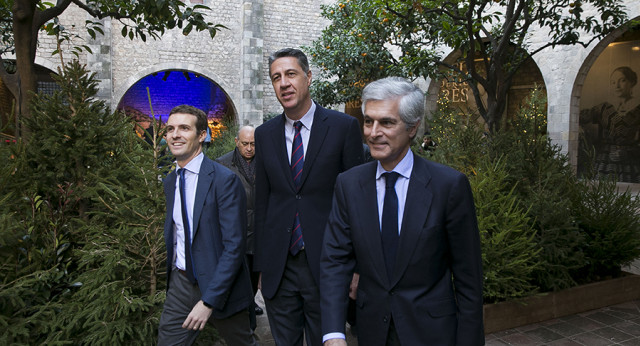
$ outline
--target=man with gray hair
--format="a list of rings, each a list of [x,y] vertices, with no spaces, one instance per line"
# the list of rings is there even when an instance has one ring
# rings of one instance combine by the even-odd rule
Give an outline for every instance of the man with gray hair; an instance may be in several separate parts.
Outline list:
[[[325,345],[344,345],[345,317],[352,274],[357,270],[360,279],[355,293],[358,343],[364,345],[484,345],[482,302],[482,269],[480,240],[471,188],[465,175],[448,167],[427,160],[413,154],[410,147],[424,113],[424,95],[415,85],[402,78],[390,77],[370,83],[363,91],[362,100],[365,138],[375,161],[355,167],[338,177],[322,249],[320,285],[323,338]]]

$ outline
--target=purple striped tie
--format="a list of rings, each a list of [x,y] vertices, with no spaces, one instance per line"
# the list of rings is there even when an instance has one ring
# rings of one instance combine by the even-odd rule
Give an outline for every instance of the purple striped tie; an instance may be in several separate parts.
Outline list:
[[[297,190],[299,190],[301,182],[301,177],[304,161],[304,152],[302,140],[300,132],[302,124],[299,120],[294,123],[295,135],[293,140],[291,156],[291,172],[293,180]],[[290,243],[289,251],[290,251],[292,255],[296,255],[304,246],[304,242],[302,238],[302,229],[300,224],[299,213],[296,212]]]

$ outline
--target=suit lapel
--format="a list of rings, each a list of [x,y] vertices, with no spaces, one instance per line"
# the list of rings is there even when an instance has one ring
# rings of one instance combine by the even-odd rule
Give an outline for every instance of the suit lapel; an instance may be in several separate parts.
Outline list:
[[[387,277],[387,273],[381,239],[379,219],[380,211],[378,209],[375,173],[376,173],[377,164],[371,164],[371,169],[360,181],[360,186],[363,205],[359,210],[363,213],[357,217],[362,221],[364,234],[363,238],[367,240],[367,248],[370,249],[370,254],[374,269],[387,282],[391,281]],[[372,211],[376,211],[373,216]]]
[[[329,128],[327,121],[328,117],[323,108],[316,104],[316,110],[314,114],[314,118],[311,131],[307,150],[305,155],[302,175],[301,180],[301,186],[303,186],[305,181],[320,150],[321,149]]]
[[[198,176],[195,199],[193,209],[193,235],[192,242],[195,237],[198,229],[200,217],[202,213],[203,208],[206,197],[210,190],[214,177],[214,167],[212,162],[206,156],[202,162]]]
[[[432,202],[433,196],[428,186],[431,180],[431,175],[426,167],[424,159],[414,155],[414,166],[410,178],[406,199],[396,260],[393,272],[394,276],[392,283],[393,286],[397,283],[408,264],[417,244],[428,214]]]

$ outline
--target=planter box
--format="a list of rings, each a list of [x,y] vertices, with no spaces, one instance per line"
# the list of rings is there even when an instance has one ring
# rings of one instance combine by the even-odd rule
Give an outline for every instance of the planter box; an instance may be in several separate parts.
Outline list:
[[[575,287],[561,291],[542,294],[517,300],[484,305],[484,325],[486,334],[552,319],[564,316],[601,308],[626,302],[640,299],[640,275],[624,273],[622,277]]]

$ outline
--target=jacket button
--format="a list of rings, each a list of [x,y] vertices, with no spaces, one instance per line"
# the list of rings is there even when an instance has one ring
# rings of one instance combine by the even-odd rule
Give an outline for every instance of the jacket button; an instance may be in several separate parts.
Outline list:
[[[301,200],[302,198],[302,196],[298,194],[294,197],[298,200]]]
[[[396,291],[393,290],[389,291],[389,295],[393,296],[394,294],[395,296],[395,292]]]
[[[388,323],[388,317],[386,316],[384,316],[383,321],[384,323]]]
[[[291,233],[292,229],[291,228],[287,228],[286,232],[287,230],[287,233]]]

